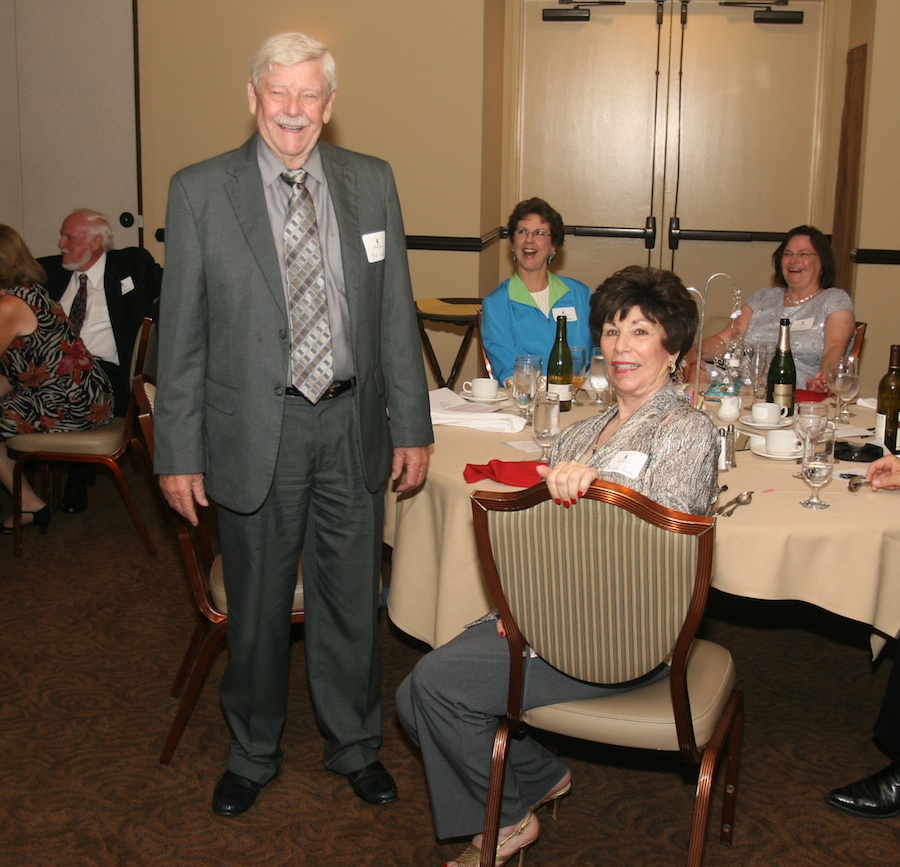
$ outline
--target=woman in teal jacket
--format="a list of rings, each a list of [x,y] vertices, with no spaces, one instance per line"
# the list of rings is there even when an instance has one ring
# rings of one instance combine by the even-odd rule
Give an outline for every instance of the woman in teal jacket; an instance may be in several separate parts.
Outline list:
[[[588,323],[591,291],[586,285],[574,279],[559,277],[548,270],[557,250],[565,242],[562,216],[543,199],[533,198],[518,203],[509,217],[508,230],[517,274],[501,283],[483,302],[482,340],[495,378],[502,382],[512,375],[516,355],[537,354],[543,358],[544,374],[556,332],[556,317],[563,314],[567,319],[567,338],[570,346],[584,346],[590,355],[592,342]]]

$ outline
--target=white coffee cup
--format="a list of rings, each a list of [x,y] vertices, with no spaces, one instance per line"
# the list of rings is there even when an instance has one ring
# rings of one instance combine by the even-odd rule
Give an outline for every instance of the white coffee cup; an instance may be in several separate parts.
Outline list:
[[[720,404],[718,412],[719,419],[726,421],[733,421],[739,418],[742,405],[741,397],[737,396],[726,396],[720,397]]]
[[[801,442],[794,431],[790,429],[782,429],[776,430],[768,431],[766,435],[766,450],[770,455],[791,456],[797,454],[802,446]]]
[[[788,407],[773,403],[757,402],[752,405],[751,412],[752,421],[757,423],[766,424],[774,424],[778,422],[788,414]]]
[[[756,434],[749,434],[748,439],[750,448],[761,448],[765,449],[766,445],[766,437]]]
[[[487,400],[496,398],[498,390],[498,382],[492,378],[487,378],[483,377],[464,382],[462,388],[462,393],[473,398]]]

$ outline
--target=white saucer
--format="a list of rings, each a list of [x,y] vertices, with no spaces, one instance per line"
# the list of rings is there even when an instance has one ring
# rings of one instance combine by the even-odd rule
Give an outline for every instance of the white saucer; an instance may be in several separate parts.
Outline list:
[[[509,399],[509,394],[503,389],[498,389],[497,396],[493,398],[482,398],[476,397],[461,391],[459,396],[466,400],[474,403],[497,404]]]
[[[745,414],[740,417],[738,421],[741,424],[759,430],[773,430],[783,428],[789,426],[793,423],[793,419],[789,417],[780,419],[777,423],[773,424],[767,423],[753,422],[751,414]]]
[[[761,457],[777,460],[796,460],[796,458],[801,457],[803,453],[802,447],[798,449],[793,453],[784,455],[769,453],[764,445],[751,445],[750,448],[753,453]]]

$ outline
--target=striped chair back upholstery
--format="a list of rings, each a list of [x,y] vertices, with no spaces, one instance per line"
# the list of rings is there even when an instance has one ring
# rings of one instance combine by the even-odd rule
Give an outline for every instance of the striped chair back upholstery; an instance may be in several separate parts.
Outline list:
[[[671,654],[691,602],[697,570],[699,536],[660,528],[619,505],[586,498],[570,509],[561,508],[548,500],[520,511],[489,511],[486,516],[494,561],[507,602],[523,636],[541,658],[566,674],[590,682],[611,684],[630,681],[652,671]]]

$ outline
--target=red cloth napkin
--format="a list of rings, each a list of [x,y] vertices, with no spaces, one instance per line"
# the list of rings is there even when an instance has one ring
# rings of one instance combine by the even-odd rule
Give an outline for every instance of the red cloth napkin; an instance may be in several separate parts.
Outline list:
[[[829,397],[831,393],[813,391],[802,389],[795,389],[795,402],[817,402],[825,399]]]
[[[470,484],[484,479],[488,479],[512,486],[528,488],[542,481],[535,468],[541,463],[535,460],[517,461],[495,460],[483,465],[467,464],[464,470],[464,478]]]

